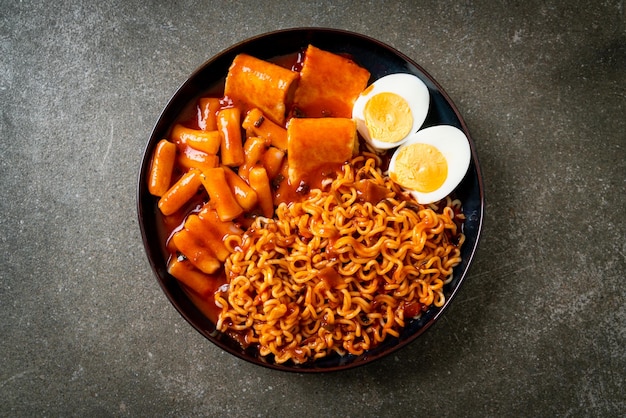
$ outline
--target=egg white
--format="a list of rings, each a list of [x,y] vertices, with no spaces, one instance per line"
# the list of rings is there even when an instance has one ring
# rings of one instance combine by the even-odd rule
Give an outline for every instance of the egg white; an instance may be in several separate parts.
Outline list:
[[[405,189],[419,204],[426,204],[438,201],[444,198],[452,192],[459,184],[463,179],[469,167],[471,156],[471,152],[468,139],[464,133],[458,128],[448,125],[439,125],[423,129],[410,136],[394,153],[389,164],[389,173],[394,172],[396,165],[396,160],[399,152],[402,148],[418,143],[432,145],[442,153],[448,164],[448,171],[447,176],[443,184],[436,190],[426,193]]]
[[[352,114],[353,118],[356,122],[358,131],[368,144],[376,150],[387,150],[398,146],[405,142],[410,135],[418,131],[426,118],[430,103],[430,97],[428,89],[424,82],[414,75],[406,73],[398,73],[385,76],[373,82],[357,99],[354,104]],[[384,92],[395,93],[407,101],[413,117],[413,124],[411,130],[404,138],[397,142],[385,142],[372,137],[368,129],[365,121],[364,112],[365,107],[369,99],[375,95]]]

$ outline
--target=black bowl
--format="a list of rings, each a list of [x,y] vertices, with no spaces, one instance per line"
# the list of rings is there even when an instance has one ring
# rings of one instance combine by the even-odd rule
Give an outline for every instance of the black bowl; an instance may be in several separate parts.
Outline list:
[[[150,263],[160,285],[170,301],[182,316],[199,332],[222,349],[240,358],[259,365],[279,370],[301,372],[318,372],[342,370],[366,364],[396,351],[416,339],[435,323],[450,304],[467,274],[478,244],[483,218],[484,196],[482,178],[474,144],[466,125],[456,107],[438,83],[417,64],[406,56],[385,44],[363,35],[334,29],[304,28],[282,30],[261,35],[236,44],[207,61],[186,80],[171,99],[161,114],[153,130],[144,152],[140,170],[137,195],[138,215],[143,241]],[[398,338],[387,338],[382,344],[360,356],[346,356],[332,355],[309,364],[276,364],[258,356],[253,350],[245,350],[228,336],[216,331],[215,324],[206,317],[166,269],[167,253],[165,249],[162,223],[156,206],[157,200],[147,190],[147,178],[152,152],[158,141],[167,136],[172,125],[203,95],[223,89],[224,79],[233,58],[238,54],[244,52],[262,59],[270,59],[298,52],[309,44],[336,53],[349,55],[353,60],[371,72],[370,82],[388,74],[401,72],[415,74],[428,86],[431,96],[431,106],[424,127],[443,124],[452,125],[464,131],[470,142],[472,158],[468,172],[456,191],[457,197],[461,199],[466,220],[463,225],[466,241],[461,250],[462,261],[454,270],[453,280],[445,288],[446,301],[444,307],[428,309],[419,319],[409,321]]]

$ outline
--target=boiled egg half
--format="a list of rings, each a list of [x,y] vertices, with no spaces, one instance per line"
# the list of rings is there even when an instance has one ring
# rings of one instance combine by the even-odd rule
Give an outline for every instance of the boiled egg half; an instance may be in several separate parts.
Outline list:
[[[469,141],[464,132],[455,127],[447,125],[440,125],[426,128],[410,136],[394,153],[389,164],[389,177],[415,198],[418,203],[426,204],[438,201],[450,194],[459,184],[464,177],[469,167],[471,156]]]
[[[398,73],[385,76],[375,81],[362,92],[356,100],[353,109],[352,116],[356,122],[358,131],[367,143],[376,150],[386,150],[399,146],[412,134],[418,131],[427,116],[430,100],[428,88],[419,78],[411,74],[403,73]]]

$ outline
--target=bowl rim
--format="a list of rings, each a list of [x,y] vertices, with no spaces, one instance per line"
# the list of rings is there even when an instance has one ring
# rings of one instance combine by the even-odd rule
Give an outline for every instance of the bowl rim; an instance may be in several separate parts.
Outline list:
[[[347,30],[322,27],[293,27],[261,33],[238,42],[218,52],[198,66],[176,89],[160,112],[142,152],[141,164],[139,169],[136,193],[137,216],[145,253],[158,283],[167,298],[181,316],[198,332],[221,349],[244,361],[271,369],[299,373],[309,373],[332,372],[353,369],[373,362],[398,351],[414,341],[436,323],[456,296],[467,277],[477,251],[483,228],[485,208],[485,196],[483,178],[474,141],[464,120],[457,107],[444,89],[428,72],[412,59],[388,44],[364,34]],[[394,55],[401,60],[414,67],[432,84],[457,118],[462,130],[466,135],[470,144],[471,158],[470,167],[466,175],[466,179],[473,167],[475,174],[474,178],[478,192],[478,209],[475,215],[477,219],[475,230],[475,240],[467,256],[463,261],[465,265],[456,284],[447,296],[443,306],[437,309],[433,316],[413,333],[391,345],[379,353],[369,356],[367,352],[360,356],[353,356],[350,361],[329,366],[318,367],[313,364],[297,365],[291,363],[281,364],[270,362],[259,356],[247,356],[244,350],[237,350],[215,336],[220,332],[203,329],[195,320],[198,316],[199,310],[181,289],[187,300],[198,312],[189,313],[180,301],[175,299],[171,289],[167,287],[163,275],[169,278],[169,282],[176,281],[163,266],[158,265],[153,255],[144,214],[147,209],[143,203],[147,190],[145,183],[145,174],[149,167],[152,150],[156,144],[156,136],[165,115],[171,112],[178,98],[199,74],[219,60],[242,49],[247,45],[268,38],[296,34],[304,38],[310,38],[316,35],[335,35],[354,39],[371,44]]]

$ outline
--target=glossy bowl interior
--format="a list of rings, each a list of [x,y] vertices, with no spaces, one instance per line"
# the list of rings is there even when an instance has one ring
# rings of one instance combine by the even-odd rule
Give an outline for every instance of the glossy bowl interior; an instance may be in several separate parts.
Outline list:
[[[256,364],[275,369],[299,372],[318,372],[342,370],[366,364],[389,354],[412,342],[434,324],[450,304],[467,274],[478,244],[483,220],[484,195],[482,178],[474,144],[466,125],[455,106],[439,84],[417,64],[409,58],[390,47],[374,39],[355,33],[331,29],[304,28],[277,31],[255,37],[234,45],[207,61],[186,80],[169,101],[160,116],[147,143],[141,164],[137,193],[138,217],[145,249],[152,268],[162,289],[175,308],[196,330],[222,349],[240,358]],[[456,191],[456,195],[462,200],[466,220],[462,228],[467,238],[462,248],[462,261],[454,270],[453,280],[445,287],[446,301],[443,307],[430,309],[418,319],[409,321],[399,338],[389,338],[375,348],[359,356],[343,356],[333,355],[309,364],[275,364],[257,356],[255,350],[244,350],[228,336],[217,331],[214,324],[196,306],[174,278],[166,270],[167,254],[165,249],[162,224],[157,207],[157,198],[151,196],[147,189],[147,177],[152,153],[158,141],[167,136],[175,121],[201,97],[209,92],[222,92],[225,76],[234,57],[240,53],[247,53],[263,60],[296,53],[309,44],[333,52],[347,55],[371,72],[370,82],[388,74],[400,72],[411,73],[423,80],[429,89],[431,97],[431,106],[423,127],[444,124],[452,125],[464,131],[470,142],[472,158],[468,172]]]

